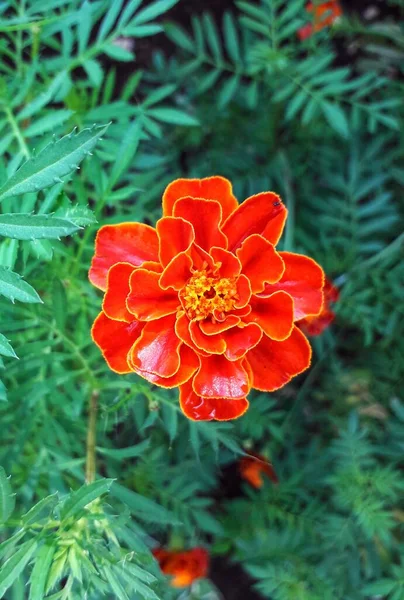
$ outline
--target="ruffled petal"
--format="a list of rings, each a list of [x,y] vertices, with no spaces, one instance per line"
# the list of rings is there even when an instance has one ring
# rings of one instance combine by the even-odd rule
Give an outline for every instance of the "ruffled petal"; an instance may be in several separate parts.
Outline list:
[[[224,178],[219,176],[208,177],[210,178],[198,179],[179,179],[169,184],[164,193],[163,198],[163,215],[172,215],[175,202],[179,199],[185,197],[200,198],[217,201],[221,204],[223,219],[226,219],[238,207],[238,203],[232,192],[232,186],[231,182]]]
[[[289,382],[292,378],[301,373],[310,366],[311,358],[311,348],[307,339],[301,331],[295,326],[290,336],[285,340],[281,342],[272,340],[264,335],[260,343],[247,354],[246,359],[250,366],[252,377],[252,387],[257,390],[270,392],[280,388]]]
[[[293,328],[294,316],[294,305],[292,297],[287,293],[282,291],[278,291],[267,297],[254,296],[251,300],[251,304],[252,312],[243,319],[247,322],[253,322],[259,325],[267,336],[276,341],[283,341],[289,336]]]
[[[188,250],[193,242],[195,237],[192,225],[188,222],[181,218],[168,217],[164,217],[157,222],[156,227],[159,240],[159,258],[162,265],[165,266],[169,264],[172,259],[180,253]]]
[[[227,243],[226,237],[219,227],[222,217],[222,212],[221,205],[217,201],[198,198],[184,197],[176,201],[173,211],[175,217],[181,217],[193,225],[195,236],[195,243],[208,252],[213,246],[226,247]]]
[[[239,324],[240,322],[240,317],[233,315],[228,315],[221,321],[216,321],[214,322],[208,319],[200,321],[200,328],[203,333],[209,336],[210,335],[212,336],[227,330]]]
[[[222,334],[214,335],[208,335],[204,334],[200,327],[200,323],[197,321],[191,321],[189,327],[190,335],[192,340],[198,349],[200,349],[206,353],[211,354],[223,354],[226,349],[226,344],[221,335]]]
[[[180,355],[179,351],[182,343],[175,333],[175,315],[170,315],[146,324],[142,331],[141,335],[132,348],[130,360],[132,368],[157,375],[164,378],[173,376],[178,370],[180,366]]]
[[[193,389],[198,396],[213,398],[241,399],[246,397],[249,391],[249,382],[247,374],[240,361],[229,361],[222,355],[215,355],[207,357],[200,357],[201,366],[194,378],[193,383]]]
[[[186,252],[182,252],[174,257],[164,270],[159,280],[160,287],[164,290],[171,288],[175,290],[179,291],[184,287],[191,276],[192,260]]]
[[[106,292],[103,301],[102,307],[104,312],[109,318],[130,323],[133,319],[133,315],[126,309],[126,299],[130,292],[129,279],[136,267],[128,263],[117,263],[111,267],[108,272],[107,279]]]
[[[176,373],[170,377],[161,377],[156,374],[141,370],[133,366],[133,370],[139,375],[151,383],[166,388],[175,388],[182,385],[191,378],[199,367],[199,359],[196,353],[189,347],[184,344],[182,344],[179,351],[180,361],[180,366]],[[129,362],[132,367],[131,357],[132,352],[129,352]]]
[[[126,262],[138,267],[145,261],[158,261],[158,237],[155,229],[147,225],[140,223],[122,223],[118,225],[106,225],[100,228],[97,234],[95,242],[95,252],[89,273],[89,279],[93,285],[103,290],[106,288],[107,274],[111,266],[119,262]]]
[[[135,320],[130,323],[109,319],[102,311],[95,320],[91,331],[92,339],[101,351],[110,369],[120,374],[130,373],[132,369],[128,362],[128,353],[141,334],[143,327],[143,323]]]
[[[151,321],[176,312],[180,303],[177,292],[170,290],[162,290],[159,284],[160,274],[142,269],[137,269],[132,274],[130,278],[130,293],[127,299],[126,305],[129,312],[133,314],[138,319],[142,321]]]
[[[226,421],[235,419],[241,416],[247,411],[249,404],[246,398],[234,400],[222,398],[216,398],[218,399],[200,397],[195,394],[191,382],[188,382],[181,386],[179,396],[180,402],[180,406],[184,414],[190,419],[196,421],[209,421],[214,419],[220,421]]]
[[[177,318],[175,326],[176,335],[188,346],[198,353],[204,356],[208,356],[210,354],[197,347],[196,345],[191,337],[189,329],[190,321],[188,317],[184,312],[181,311],[177,313]]]
[[[251,323],[243,327],[235,327],[222,334],[226,345],[225,357],[231,361],[240,360],[245,354],[259,343],[263,334],[262,330],[256,323]]]
[[[245,239],[241,246],[236,253],[242,264],[242,271],[249,279],[251,284],[252,292],[256,293],[264,291],[265,283],[276,283],[281,277],[285,269],[284,263],[282,259],[275,249],[273,245],[260,235],[254,234]]]
[[[250,236],[258,233],[274,245],[276,245],[282,234],[287,215],[287,211],[279,196],[271,192],[265,192],[253,196],[245,200],[238,208],[225,222],[223,226],[223,231],[228,239],[228,249],[233,251],[240,247],[243,241]]]
[[[243,274],[238,277],[237,284],[236,283],[238,300],[236,301],[234,305],[236,309],[240,309],[246,306],[249,302],[252,294],[251,285],[249,279]]]
[[[299,320],[307,316],[319,314],[323,303],[323,289],[325,277],[322,268],[312,259],[303,255],[296,254],[288,252],[279,252],[285,264],[285,270],[279,282],[274,284],[267,284],[263,293],[266,296],[278,290],[283,290],[292,296],[294,303],[294,320]]]
[[[214,263],[219,265],[217,270],[222,278],[231,278],[235,277],[239,275],[241,271],[241,264],[238,258],[233,254],[222,248],[213,247],[210,252],[211,257],[214,261]]]

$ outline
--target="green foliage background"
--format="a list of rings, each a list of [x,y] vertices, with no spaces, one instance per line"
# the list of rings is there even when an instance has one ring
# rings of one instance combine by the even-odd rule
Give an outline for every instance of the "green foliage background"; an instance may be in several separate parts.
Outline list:
[[[222,597],[213,584],[205,580],[180,593],[168,586],[149,550],[160,542],[177,548],[205,545],[212,556],[224,556],[247,572],[263,597],[275,600],[404,600],[403,488],[404,412],[400,383],[404,370],[403,143],[404,9],[398,1],[403,21],[366,26],[352,15],[301,43],[295,32],[310,19],[301,0],[236,1],[221,21],[199,11],[185,28],[170,20],[167,10],[187,0],[91,0],[5,0],[0,3],[0,345],[0,423],[0,597],[8,600],[213,599]],[[127,220],[153,222],[160,216],[160,201],[165,185],[178,176],[203,177],[214,173],[232,179],[238,200],[271,188],[282,196],[291,214],[281,248],[313,255],[342,289],[334,326],[313,342],[315,354],[312,370],[275,394],[253,394],[248,414],[234,423],[192,423],[179,410],[176,393],[154,388],[135,376],[120,377],[109,371],[88,334],[102,299],[86,278],[98,226]],[[265,454],[273,462],[281,483],[256,490],[239,481],[239,494],[229,498],[226,474],[248,448]],[[97,481],[84,486],[88,399],[98,402]],[[349,49],[353,44],[361,49],[355,59],[342,64],[335,47]],[[140,64],[135,52],[146,43],[154,51]]]

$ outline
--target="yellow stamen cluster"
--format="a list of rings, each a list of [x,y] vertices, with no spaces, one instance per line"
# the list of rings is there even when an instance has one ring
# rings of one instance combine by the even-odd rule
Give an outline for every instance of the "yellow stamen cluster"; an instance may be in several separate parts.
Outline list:
[[[185,287],[182,294],[185,309],[187,314],[190,319],[202,320],[210,316],[214,322],[216,316],[220,318],[224,318],[225,313],[231,311],[234,307],[235,302],[238,298],[235,278],[221,278],[204,269],[205,270],[195,271]]]

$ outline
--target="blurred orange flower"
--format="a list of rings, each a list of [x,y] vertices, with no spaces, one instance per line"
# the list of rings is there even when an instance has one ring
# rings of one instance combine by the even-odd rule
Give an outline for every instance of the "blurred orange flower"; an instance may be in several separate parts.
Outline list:
[[[335,318],[335,314],[331,309],[329,304],[334,303],[339,299],[339,289],[331,283],[331,281],[326,278],[324,288],[324,303],[321,312],[316,316],[309,316],[299,322],[299,326],[304,333],[310,337],[321,335],[326,328],[332,323]]]
[[[275,248],[284,228],[287,212],[279,196],[271,192],[260,193],[238,204],[229,181],[219,176],[204,179],[179,179],[168,185],[163,197],[163,215],[154,228],[141,223],[126,223],[104,226],[98,231],[89,279],[93,284],[105,291],[101,312],[93,323],[92,336],[111,369],[120,374],[135,372],[152,383],[167,388],[179,387],[181,408],[187,417],[194,420],[229,420],[241,416],[248,408],[247,396],[251,388],[263,391],[274,391],[310,366],[311,350],[308,340],[294,322],[320,312],[323,301],[324,273],[312,258],[288,252],[277,252]]]
[[[197,547],[190,550],[184,551],[171,551],[160,548],[153,550],[153,554],[159,563],[161,570],[165,575],[172,576],[171,582],[171,586],[178,588],[190,586],[196,580],[207,576],[209,561],[209,557],[207,551],[203,548]]]
[[[298,30],[298,36],[300,40],[304,40],[311,36],[314,33],[332,25],[338,17],[342,16],[343,12],[340,4],[338,0],[333,0],[319,4],[313,4],[311,1],[306,7],[306,11],[313,14],[313,23],[307,24]]]
[[[272,464],[262,455],[249,452],[250,456],[243,457],[240,461],[239,466],[241,477],[247,481],[252,486],[258,489],[264,485],[263,475],[265,475],[274,483],[278,483],[278,478]]]

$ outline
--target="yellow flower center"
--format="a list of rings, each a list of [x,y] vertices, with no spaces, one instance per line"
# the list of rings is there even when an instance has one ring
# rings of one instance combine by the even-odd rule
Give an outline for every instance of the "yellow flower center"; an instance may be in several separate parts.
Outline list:
[[[234,307],[235,302],[238,300],[236,284],[236,278],[221,278],[204,269],[200,271],[195,271],[182,292],[186,313],[190,319],[203,320],[211,315],[213,321],[216,315],[219,318],[224,318],[225,313],[231,311]]]

